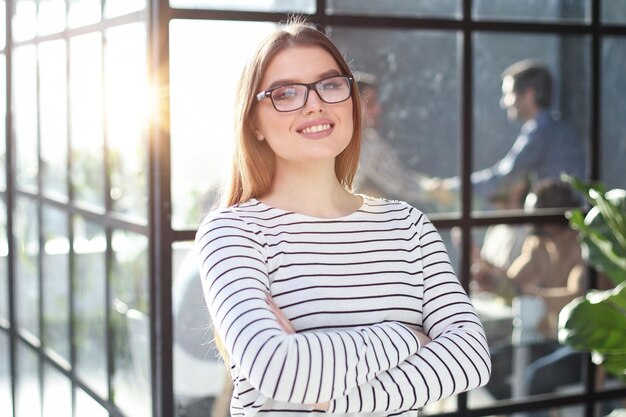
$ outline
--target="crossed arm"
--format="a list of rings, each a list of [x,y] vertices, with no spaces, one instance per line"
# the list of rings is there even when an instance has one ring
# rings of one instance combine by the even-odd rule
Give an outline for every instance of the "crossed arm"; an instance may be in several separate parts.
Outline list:
[[[321,406],[329,411],[343,413],[409,410],[421,407],[425,404],[487,383],[490,371],[489,355],[483,331],[475,312],[452,270],[440,237],[430,222],[420,224],[422,259],[424,266],[424,291],[422,332],[393,321],[339,331],[294,333],[288,320],[267,296],[269,285],[263,249],[256,241],[256,235],[244,222],[231,218],[223,218],[205,224],[199,231],[197,241],[202,261],[200,266],[205,294],[213,319],[232,358],[253,387],[264,396],[278,401]]]

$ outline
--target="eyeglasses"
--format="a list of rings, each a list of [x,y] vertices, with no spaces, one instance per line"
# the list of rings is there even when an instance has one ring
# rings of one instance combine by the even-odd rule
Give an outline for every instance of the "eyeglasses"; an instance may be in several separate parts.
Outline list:
[[[280,112],[288,112],[297,110],[304,107],[308,98],[309,90],[314,89],[321,100],[326,103],[333,104],[342,102],[348,99],[351,95],[351,85],[354,79],[349,76],[333,76],[311,83],[292,83],[272,88],[257,94],[256,99],[260,101],[268,97],[270,98],[275,109]]]

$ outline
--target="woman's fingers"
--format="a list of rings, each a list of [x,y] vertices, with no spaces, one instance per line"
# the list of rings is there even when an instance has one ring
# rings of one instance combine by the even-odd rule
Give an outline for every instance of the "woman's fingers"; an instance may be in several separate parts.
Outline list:
[[[320,410],[327,411],[329,407],[329,402],[322,402],[324,403],[319,403],[311,404],[310,406],[315,409]]]
[[[417,337],[420,343],[420,347],[422,347],[432,341],[429,337],[424,334],[420,332],[418,332],[417,335]]]
[[[291,334],[296,333],[294,327],[290,321],[278,306],[273,299],[269,293],[266,293],[266,300],[270,308],[276,317],[279,324],[282,329],[287,333]]]
[[[420,344],[420,348],[432,341],[432,339],[421,331],[415,326],[408,326],[408,327],[415,335],[418,339]]]

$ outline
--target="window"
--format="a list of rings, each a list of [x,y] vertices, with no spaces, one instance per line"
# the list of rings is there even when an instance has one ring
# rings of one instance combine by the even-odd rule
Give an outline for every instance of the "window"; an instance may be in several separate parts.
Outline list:
[[[148,416],[152,415],[149,320],[136,325],[134,312],[149,316],[148,185],[148,85],[146,3],[141,1],[55,0],[1,2],[3,28],[9,26],[10,39],[1,38],[2,112],[12,114],[6,125],[2,122],[0,191],[2,210],[0,216],[0,345],[0,414],[15,416]],[[143,368],[137,364],[137,359],[147,362]]]

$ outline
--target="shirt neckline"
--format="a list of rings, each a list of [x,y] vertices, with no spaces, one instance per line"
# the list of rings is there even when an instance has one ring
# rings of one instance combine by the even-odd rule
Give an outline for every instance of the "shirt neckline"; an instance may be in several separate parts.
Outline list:
[[[270,209],[273,211],[292,215],[301,218],[319,222],[324,222],[341,221],[357,217],[366,210],[367,205],[367,196],[360,194],[354,194],[362,198],[362,203],[356,210],[352,212],[342,216],[329,218],[323,217],[318,217],[297,212],[276,207],[265,203],[260,201],[255,198],[250,198],[249,202],[263,208]]]

